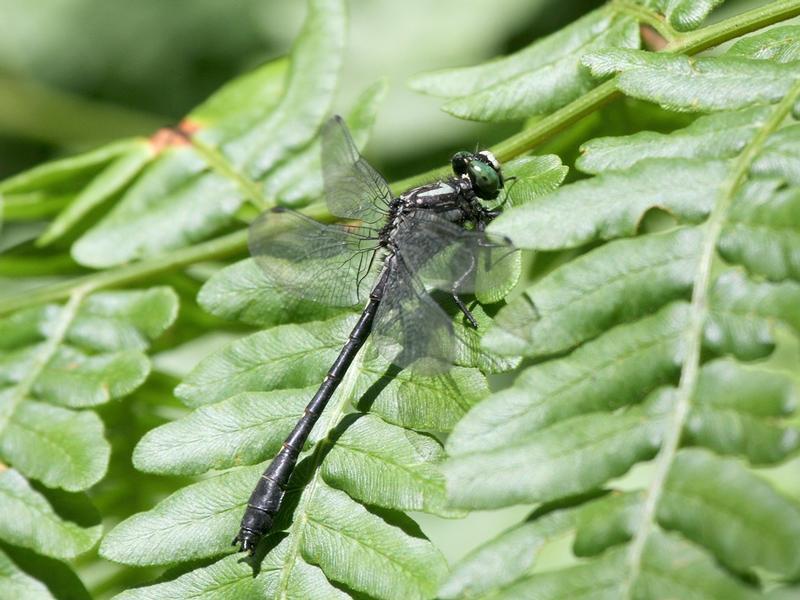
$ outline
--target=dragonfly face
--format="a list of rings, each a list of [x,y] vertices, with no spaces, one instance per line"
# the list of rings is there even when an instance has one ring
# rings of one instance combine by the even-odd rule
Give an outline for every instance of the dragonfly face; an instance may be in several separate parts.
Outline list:
[[[463,151],[455,154],[451,160],[452,168],[457,175],[468,177],[478,197],[487,200],[495,199],[504,186],[504,182],[499,163],[492,153],[488,151],[473,153]]]

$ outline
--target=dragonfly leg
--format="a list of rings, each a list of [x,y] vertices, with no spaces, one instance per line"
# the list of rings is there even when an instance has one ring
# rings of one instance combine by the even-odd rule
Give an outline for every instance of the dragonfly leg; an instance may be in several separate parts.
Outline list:
[[[458,307],[466,317],[472,327],[476,329],[478,328],[478,324],[476,320],[461,298],[457,294],[455,291],[452,294],[453,299]]]
[[[476,261],[474,256],[472,256],[470,266],[465,273],[458,278],[453,284],[451,291],[452,296],[457,306],[465,316],[473,328],[478,329],[478,323],[463,301],[459,296],[458,293],[465,280],[474,272],[476,265]]]

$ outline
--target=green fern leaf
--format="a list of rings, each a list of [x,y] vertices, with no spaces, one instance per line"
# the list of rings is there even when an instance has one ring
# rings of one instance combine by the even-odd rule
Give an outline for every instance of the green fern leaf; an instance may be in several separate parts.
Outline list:
[[[718,113],[698,118],[689,126],[669,134],[642,132],[628,136],[596,138],[581,145],[581,155],[575,166],[585,173],[598,174],[606,171],[627,169],[648,158],[706,158],[713,157],[730,158],[737,155],[757,131],[769,114],[769,108],[755,107],[739,111]]]
[[[644,161],[625,173],[608,172],[586,181],[581,181],[562,187],[556,192],[500,216],[490,226],[492,231],[509,237],[517,247],[536,250],[556,250],[578,247],[590,242],[613,239],[634,234],[647,211],[659,206],[686,223],[695,223],[705,219],[712,207],[714,193],[722,186],[727,173],[726,164],[721,161],[706,161],[701,163],[679,159],[654,161]],[[681,185],[676,189],[673,185],[676,171],[681,173]],[[630,200],[624,203],[618,200],[624,196]]]
[[[0,518],[0,535],[4,541],[21,547],[28,548],[46,556],[57,558],[71,558],[87,551],[98,541],[101,533],[99,524],[87,527],[60,517],[55,511],[46,497],[34,489],[22,474],[13,469],[7,469],[0,474],[0,494],[3,498],[4,509]]]
[[[284,576],[283,566],[292,552],[289,538],[283,538],[265,557],[260,552],[256,557],[261,560],[262,576],[253,578],[251,565],[234,555],[219,561],[204,569],[194,570],[171,581],[125,592],[116,597],[120,600],[159,600],[165,598],[182,598],[190,596],[200,599],[215,600],[220,598],[221,589],[227,598],[278,598],[282,592],[288,598],[302,598],[310,600],[345,600],[351,596],[329,584],[319,568],[306,562],[302,557],[292,557],[295,565],[292,571]]]
[[[0,185],[4,205],[17,207],[15,212],[19,218],[44,219],[57,215],[39,239],[40,245],[47,245],[59,238],[72,227],[92,208],[102,203],[125,183],[131,175],[130,165],[144,159],[150,152],[145,140],[131,139],[113,143],[90,152],[41,165],[5,180]]]
[[[798,26],[780,27],[739,40],[723,54],[695,59],[689,55],[800,12],[794,0],[780,0],[690,34],[722,0],[616,0],[515,54],[481,65],[418,76],[411,86],[445,98],[444,110],[463,118],[498,121],[540,116],[494,149],[514,184],[492,231],[537,254],[484,277],[475,294],[484,352],[465,351],[449,373],[424,378],[395,368],[367,344],[307,442],[273,530],[250,560],[229,546],[253,485],[299,416],[357,318],[352,309],[323,307],[273,288],[244,252],[246,233],[241,223],[276,203],[325,218],[317,130],[329,111],[343,52],[345,17],[341,0],[310,0],[306,23],[288,58],[273,61],[226,85],[172,129],[45,165],[0,183],[0,207],[10,220],[0,270],[68,277],[24,296],[25,280],[0,302],[0,460],[0,543],[0,592],[32,597],[90,597],[67,562],[92,549],[101,535],[96,505],[114,526],[101,545],[104,578],[114,586],[152,584],[122,592],[120,598],[663,598],[787,598],[796,596],[800,569],[800,501],[781,477],[800,448],[797,377],[785,366],[796,357],[800,332],[800,156]],[[443,555],[405,512],[454,518],[465,510],[542,503],[522,522],[469,554],[449,572]],[[150,345],[176,318],[177,299],[171,288],[102,292],[155,275],[189,301],[155,364],[182,377],[150,372]],[[363,147],[387,86],[381,81],[360,94],[346,118],[358,146]],[[632,132],[643,125],[662,131],[593,139],[582,146],[577,175],[561,189],[567,168],[557,156],[519,156],[543,142],[568,154],[588,133]],[[208,339],[217,346],[193,370],[175,368],[192,346]],[[607,102],[624,94],[685,113],[679,117],[637,101],[596,113]],[[73,565],[93,579],[99,562],[81,556]],[[129,403],[108,402],[137,392]],[[84,275],[84,266],[108,269]],[[208,263],[234,256],[234,264]],[[172,389],[185,407],[172,405]]]
[[[670,25],[678,31],[689,31],[699,27],[713,9],[722,4],[726,0],[636,0],[642,5],[655,10],[665,16]]]
[[[608,49],[586,59],[597,72],[614,62],[620,90],[675,108],[691,107],[680,98],[701,97],[704,110],[760,104],[742,111],[710,115],[673,134],[640,133],[626,138],[605,138],[587,143],[578,166],[596,175],[503,215],[492,227],[528,249],[559,250],[595,243],[596,247],[551,270],[500,311],[486,344],[497,351],[523,354],[536,359],[511,386],[478,403],[456,427],[446,445],[450,459],[444,464],[448,495],[456,507],[484,509],[533,502],[574,503],[574,508],[536,511],[528,521],[468,556],[440,590],[448,598],[552,597],[591,592],[593,597],[754,597],[770,580],[756,575],[744,584],[738,574],[766,571],[791,581],[800,574],[800,506],[754,472],[755,466],[779,464],[796,454],[800,439],[794,414],[800,389],[797,380],[771,362],[777,348],[800,336],[800,293],[793,264],[800,254],[793,173],[788,161],[775,160],[775,147],[796,144],[797,127],[789,117],[800,95],[794,64],[725,56],[686,69],[688,58]],[[541,553],[541,546],[556,543],[547,537],[575,536],[567,558],[555,569],[538,572],[535,557],[517,562],[511,573],[495,571],[479,583],[467,573],[477,560],[496,561],[514,544]],[[774,94],[746,97],[728,88],[726,101],[717,103],[728,82],[748,74],[752,91],[754,80],[775,82]],[[668,211],[675,221],[659,233],[642,233],[641,220],[653,208]],[[622,492],[598,497],[598,490],[611,487],[634,466],[653,460],[643,476],[629,475]],[[790,37],[768,33],[748,39],[748,48],[763,49],[773,41],[790,46]],[[673,563],[676,553],[686,557],[686,569]]]
[[[659,54],[624,48],[611,48],[585,55],[582,60],[595,76],[602,77],[617,73],[616,86],[627,95],[657,103],[666,109],[696,112],[736,109],[752,105],[778,101],[786,95],[800,76],[797,62],[757,59],[746,54],[747,47],[740,47],[735,51],[716,57],[692,58],[681,55]],[[779,57],[793,59],[798,43],[794,42]]]
[[[591,89],[594,85],[590,75],[580,66],[581,55],[600,48],[618,46],[632,48],[639,45],[638,24],[632,17],[617,13],[611,8],[601,8],[587,15],[558,32],[538,41],[512,55],[477,66],[447,70],[420,75],[411,80],[410,85],[415,90],[448,98],[442,109],[455,116],[467,119],[486,121],[500,121],[524,118],[532,115],[549,113]]]
[[[0,551],[0,586],[9,598],[24,598],[34,600],[52,600],[53,596],[45,584],[33,577],[17,566],[9,555],[4,552]],[[60,581],[62,593],[69,594],[75,598],[90,598],[89,594],[79,581],[73,577],[68,582]],[[42,559],[43,564],[48,562]]]
[[[305,406],[314,389],[292,389],[300,383],[316,384],[328,367],[356,317],[347,315],[317,324],[277,326],[243,339],[197,366],[197,381],[191,375],[178,393],[198,409],[186,417],[152,431],[140,443],[134,456],[138,468],[173,473],[194,473],[252,463],[257,466],[237,469],[185,488],[150,511],[130,518],[107,536],[101,550],[106,557],[126,563],[159,564],[226,553],[253,483],[265,466],[260,461],[276,453]],[[451,426],[468,407],[436,406],[450,403],[458,382],[467,390],[479,373],[469,368],[418,383],[413,378],[394,382],[384,391],[380,382],[389,365],[375,354],[354,367],[338,397],[333,416],[314,432],[315,446],[289,485],[301,492],[294,515],[286,508],[290,539],[302,544],[304,557],[311,555],[328,578],[378,597],[427,597],[445,572],[440,554],[403,524],[399,510],[418,510],[446,514],[444,480],[437,466],[444,457],[438,441],[369,415],[348,418],[337,424],[335,415],[349,402],[363,397],[359,390],[374,386],[379,390],[371,409],[381,415],[382,395],[387,394],[386,404],[395,408],[398,398],[425,397],[429,421]],[[334,560],[323,548],[342,547],[343,556]],[[286,578],[295,568],[294,557],[282,566]],[[376,579],[363,580],[364,564],[370,565]],[[419,416],[392,415],[415,425]],[[419,561],[403,565],[403,560],[418,555]],[[369,512],[354,501],[369,504]],[[221,384],[205,379],[210,374]],[[299,352],[306,359],[296,361]],[[272,356],[262,356],[266,348]]]
[[[104,424],[96,413],[87,409],[131,393],[145,381],[151,366],[145,353],[151,341],[160,335],[176,318],[177,298],[170,288],[153,288],[144,291],[102,292],[87,297],[77,293],[66,306],[46,305],[22,310],[0,320],[0,406],[0,457],[6,466],[0,475],[0,494],[4,508],[0,525],[0,540],[57,559],[70,559],[91,549],[101,537],[96,514],[88,520],[76,518],[75,510],[64,514],[53,503],[54,493],[44,494],[30,486],[26,478],[38,480],[45,486],[75,492],[87,489],[103,477],[108,466],[110,447],[104,436]],[[32,595],[35,585],[14,570],[14,557],[8,559],[8,589],[30,585]],[[88,499],[75,496],[75,500],[90,507]],[[84,507],[81,511],[93,513],[93,509]]]
[[[302,205],[320,197],[322,193],[321,151],[319,137],[310,142],[292,160],[278,166],[267,175],[264,181],[264,193],[269,198],[278,198],[283,205],[292,206]],[[377,110],[385,96],[388,86],[386,81],[382,80],[367,88],[357,99],[346,119],[349,129],[358,148],[362,150],[368,140],[368,135],[377,115]]]
[[[773,28],[757,35],[741,39],[734,43],[727,52],[728,55],[744,57],[761,60],[772,60],[779,63],[790,63],[800,59],[800,45],[797,40],[800,33],[800,27],[793,25]]]
[[[266,327],[287,323],[301,323],[314,320],[322,320],[341,314],[341,309],[322,305],[292,295],[279,287],[270,284],[254,260],[250,259],[236,263],[214,274],[202,288],[198,297],[199,304],[209,313],[227,320],[238,320],[250,325]]]

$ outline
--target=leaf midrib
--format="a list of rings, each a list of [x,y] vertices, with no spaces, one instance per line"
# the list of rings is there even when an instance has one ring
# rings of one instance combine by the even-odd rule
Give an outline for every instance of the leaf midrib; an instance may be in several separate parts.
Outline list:
[[[360,546],[368,549],[378,556],[382,557],[394,567],[398,570],[406,574],[414,581],[421,581],[425,583],[424,579],[420,578],[418,573],[396,560],[393,556],[373,545],[368,544],[348,532],[344,529],[335,529],[322,521],[306,515],[307,521],[312,522],[336,535],[344,537],[354,541]]]
[[[634,586],[642,567],[645,546],[651,532],[656,525],[657,508],[666,486],[667,479],[679,450],[681,437],[691,408],[691,400],[699,378],[703,332],[710,313],[709,304],[713,284],[712,269],[718,242],[737,191],[746,182],[750,167],[756,160],[770,135],[780,127],[800,95],[800,82],[795,82],[786,95],[774,108],[772,114],[744,149],[734,164],[729,177],[705,225],[706,230],[694,283],[690,308],[690,322],[686,334],[687,347],[681,369],[681,375],[671,416],[666,429],[661,448],[655,460],[655,473],[646,491],[642,511],[635,527],[636,533],[631,542],[628,557],[628,569],[624,584],[624,598],[632,598]]]
[[[611,277],[603,279],[599,285],[594,284],[590,286],[584,285],[570,281],[569,284],[575,284],[573,288],[577,293],[565,301],[559,303],[554,310],[546,314],[549,319],[554,315],[560,315],[579,304],[587,301],[625,280],[637,277],[649,271],[659,272],[674,267],[679,263],[696,259],[695,253],[679,253],[673,254],[668,254],[666,258],[642,265],[634,269],[627,270],[623,268]],[[596,339],[597,335],[587,339],[582,338],[579,334],[568,331],[564,333],[571,334],[570,349],[579,344]],[[535,307],[535,302],[532,296],[526,291],[527,295]],[[687,227],[686,230],[695,229],[694,227]],[[537,283],[537,287],[543,284]]]
[[[34,425],[24,424],[16,420],[12,424],[21,430],[29,432],[38,439],[41,444],[49,446],[54,451],[62,456],[68,464],[69,471],[73,474],[79,474],[82,472],[77,467],[81,464],[89,464],[90,458],[84,457],[80,457],[85,460],[77,463],[71,452],[64,451],[64,446],[59,444],[52,439],[53,430],[43,429],[39,428]]]
[[[645,351],[674,340],[682,335],[680,331],[669,331],[632,348],[626,352],[615,355],[613,358],[588,367],[582,364],[576,365],[578,373],[559,387],[539,393],[539,400],[534,403],[520,406],[518,411],[509,414],[511,419],[529,412],[532,408],[544,406],[552,402],[554,397],[561,396],[570,392],[575,388],[585,383],[588,379],[592,379],[598,373],[617,366],[626,361],[631,357]],[[544,368],[544,365],[531,367],[523,376],[540,368]],[[680,301],[674,305],[686,304]]]
[[[670,488],[665,491],[668,495],[681,497],[688,505],[692,503],[711,509],[711,512],[722,513],[729,516],[739,527],[752,533],[752,538],[759,539],[781,539],[785,532],[785,528],[773,529],[765,535],[765,522],[752,519],[750,514],[739,511],[729,505],[725,500],[738,500],[736,496],[721,494],[710,500],[701,494],[692,490]],[[693,511],[688,507],[681,507],[686,509],[687,514]]]
[[[448,381],[448,385],[458,391],[452,395],[452,402],[465,414],[474,405],[466,400],[466,395],[462,393],[455,379]],[[418,377],[414,382],[414,387],[420,389],[426,390],[432,394],[438,394],[442,389],[434,383],[435,380],[423,377]],[[373,363],[365,360],[360,368],[360,372],[380,377],[385,375],[385,369],[379,370],[371,366]],[[408,382],[395,377],[392,381],[397,381],[400,386],[407,385]],[[397,426],[403,427],[402,424]]]
[[[219,377],[211,378],[192,383],[190,389],[203,389],[212,384],[217,384],[224,382],[228,384],[241,378],[270,367],[287,363],[294,363],[310,354],[340,349],[344,343],[340,341],[335,341],[331,335],[328,340],[323,340],[324,332],[313,332],[299,324],[291,324],[277,327],[295,328],[302,333],[312,338],[309,345],[292,352],[278,354],[274,357],[257,357],[245,368],[235,372],[233,376],[229,373],[221,373]],[[336,317],[330,321],[318,322],[322,324],[338,321],[341,317]],[[261,391],[273,391],[271,390],[257,390]],[[273,389],[285,389],[277,387]]]
[[[370,451],[362,446],[360,447],[352,444],[348,444],[339,440],[336,447],[353,455],[360,456],[366,460],[381,465],[388,465],[408,475],[410,479],[417,481],[423,484],[429,485],[439,483],[443,484],[443,480],[426,474],[421,471],[421,467],[432,465],[433,464],[423,460],[415,463],[404,463],[396,461],[392,457],[382,456]],[[423,492],[420,495],[424,505],[425,503],[427,494]]]
[[[76,316],[82,301],[89,292],[89,288],[79,288],[73,292],[68,301],[62,308],[57,320],[52,328],[49,336],[42,345],[29,367],[28,374],[14,386],[13,391],[0,412],[0,435],[3,434],[18,405],[29,395],[37,379],[55,355],[60,345],[64,342],[69,328]]]

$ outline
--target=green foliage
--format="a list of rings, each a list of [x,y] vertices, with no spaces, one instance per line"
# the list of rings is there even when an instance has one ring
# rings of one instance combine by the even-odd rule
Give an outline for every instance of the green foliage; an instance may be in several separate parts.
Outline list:
[[[51,597],[45,585],[28,575],[22,570],[18,568],[8,556],[4,553],[0,553],[0,585],[2,585],[5,593],[10,597],[29,598],[37,600],[42,599],[46,599]]]
[[[275,526],[250,560],[229,546],[253,486],[303,411],[359,316],[353,310],[317,305],[273,286],[245,254],[246,224],[262,209],[281,203],[325,219],[317,131],[330,112],[345,45],[345,8],[342,0],[309,0],[306,20],[288,58],[274,59],[226,85],[172,128],[38,167],[0,183],[2,210],[10,231],[0,269],[62,278],[0,299],[0,595],[37,598],[91,596],[72,569],[112,572],[97,594],[122,598],[637,598],[789,598],[800,578],[800,498],[774,471],[798,455],[798,380],[795,373],[800,325],[800,125],[794,121],[800,101],[800,28],[781,26],[739,40],[721,54],[696,58],[692,54],[800,13],[796,0],[782,0],[697,30],[720,0],[616,0],[509,56],[480,65],[418,75],[411,87],[445,98],[444,110],[458,117],[493,122],[532,118],[524,130],[495,147],[509,182],[504,212],[490,228],[529,254],[475,290],[478,333],[453,320],[464,336],[480,336],[484,352],[464,352],[449,372],[425,377],[392,366],[367,343],[305,445]],[[449,518],[517,504],[538,504],[530,516],[448,567],[445,555],[406,512]],[[360,93],[346,116],[356,144],[363,149],[388,85],[381,80]],[[178,380],[163,372],[205,332],[228,334]],[[580,156],[566,186],[567,167],[557,155],[524,156],[533,147],[552,140],[546,151]],[[616,112],[600,108],[616,96],[635,98]]]
[[[98,482],[106,473],[110,451],[101,419],[90,408],[129,394],[144,382],[151,366],[145,352],[152,340],[160,335],[176,318],[177,298],[170,288],[152,288],[144,291],[99,292],[88,296],[76,295],[64,306],[49,304],[20,310],[0,320],[0,397],[3,403],[0,418],[0,456],[5,464],[14,465],[0,473],[4,509],[0,518],[0,537],[3,541],[57,559],[72,558],[91,549],[100,538],[101,530],[88,499],[78,494],[73,501],[83,505],[78,512],[61,510],[51,494],[44,494],[30,485],[26,478],[38,480],[47,487],[79,492]],[[9,586],[31,585],[9,562]]]
[[[73,201],[64,219],[87,210],[116,192],[136,175],[136,181],[123,192],[111,211],[78,239],[72,248],[73,257],[80,263],[92,267],[109,267],[185,246],[218,233],[233,224],[238,210],[247,199],[261,207],[261,190],[242,177],[231,177],[231,169],[242,169],[245,175],[260,179],[282,162],[282,169],[290,168],[292,155],[306,161],[303,151],[328,113],[344,42],[343,9],[335,3],[320,2],[310,15],[292,53],[292,66],[287,73],[285,61],[269,64],[222,90],[220,94],[189,115],[181,127],[185,133],[192,133],[195,127],[202,127],[194,145],[181,141],[181,133],[162,151],[158,136],[149,141],[152,148],[147,154],[137,148],[111,164],[98,175],[84,193]],[[356,126],[369,127],[370,106],[361,106]],[[368,105],[378,95],[373,91],[363,103]],[[292,191],[279,188],[271,191],[283,192],[290,196]]]
[[[318,426],[313,441],[291,484],[295,490],[284,511],[289,533],[273,535],[270,551],[254,581],[251,568],[231,574],[228,558],[192,571],[168,584],[138,590],[135,595],[171,595],[188,583],[212,591],[234,576],[248,589],[317,589],[324,578],[377,597],[430,597],[445,573],[445,561],[400,510],[417,510],[450,515],[444,501],[444,481],[437,466],[444,457],[439,441],[403,427],[449,429],[487,389],[482,375],[472,366],[420,382],[405,375],[394,379],[386,375],[391,367],[374,352],[358,362],[342,387],[326,421]],[[133,458],[137,468],[158,473],[193,474],[229,469],[178,491],[152,509],[122,522],[102,541],[101,554],[118,562],[140,565],[168,565],[232,552],[230,542],[254,482],[263,469],[262,461],[275,454],[307,402],[313,385],[322,379],[355,320],[355,315],[330,312],[331,320],[295,325],[321,316],[320,308],[298,301],[287,310],[284,294],[273,292],[249,259],[220,271],[200,292],[201,303],[212,313],[272,327],[232,343],[199,364],[175,393],[196,411],[149,433],[137,447]],[[288,140],[285,151],[301,145],[308,134],[308,98],[321,108],[327,105],[319,93],[309,93],[308,85],[324,85],[337,52],[325,39],[336,39],[338,3],[312,3],[311,15],[293,51],[291,72],[283,98],[256,128],[236,123],[237,130],[248,132],[220,142],[205,129],[197,138],[218,144],[235,169],[260,178],[269,166],[267,159],[277,151],[274,139]],[[298,171],[315,168],[319,147],[313,143],[265,177],[265,189],[280,189]],[[368,89],[349,118],[356,138],[363,145],[383,85]],[[242,95],[230,85],[220,100],[213,100],[200,110],[201,120]],[[337,421],[350,403],[365,400],[372,413]],[[405,398],[425,398],[425,407],[406,408]],[[129,216],[119,221],[132,230],[140,226]],[[307,190],[317,190],[321,182],[316,174],[311,183]],[[548,170],[563,171],[551,161],[544,164]],[[553,187],[544,179],[537,185],[543,190]],[[528,182],[528,194],[536,194],[536,184]],[[149,173],[139,179],[165,180]],[[240,83],[251,90],[250,76]],[[175,230],[189,236],[187,226]],[[198,160],[191,149],[186,159]],[[325,36],[314,31],[325,26]],[[185,198],[198,198],[192,191]]]
[[[584,56],[583,62],[598,78],[618,72],[617,87],[629,96],[655,102],[669,110],[702,111],[713,111],[742,108],[754,104],[779,101],[789,92],[800,76],[795,65],[790,63],[770,62],[738,56],[725,56],[702,58],[691,58],[679,55],[655,54],[639,50],[619,49],[611,49]]]
[[[532,115],[549,113],[591,89],[596,84],[580,63],[581,56],[596,49],[608,47],[637,47],[639,43],[638,24],[634,18],[609,8],[603,8],[589,14],[555,34],[538,41],[512,55],[478,66],[447,70],[418,76],[410,82],[415,90],[449,98],[442,108],[457,117],[489,121],[520,119]]]

